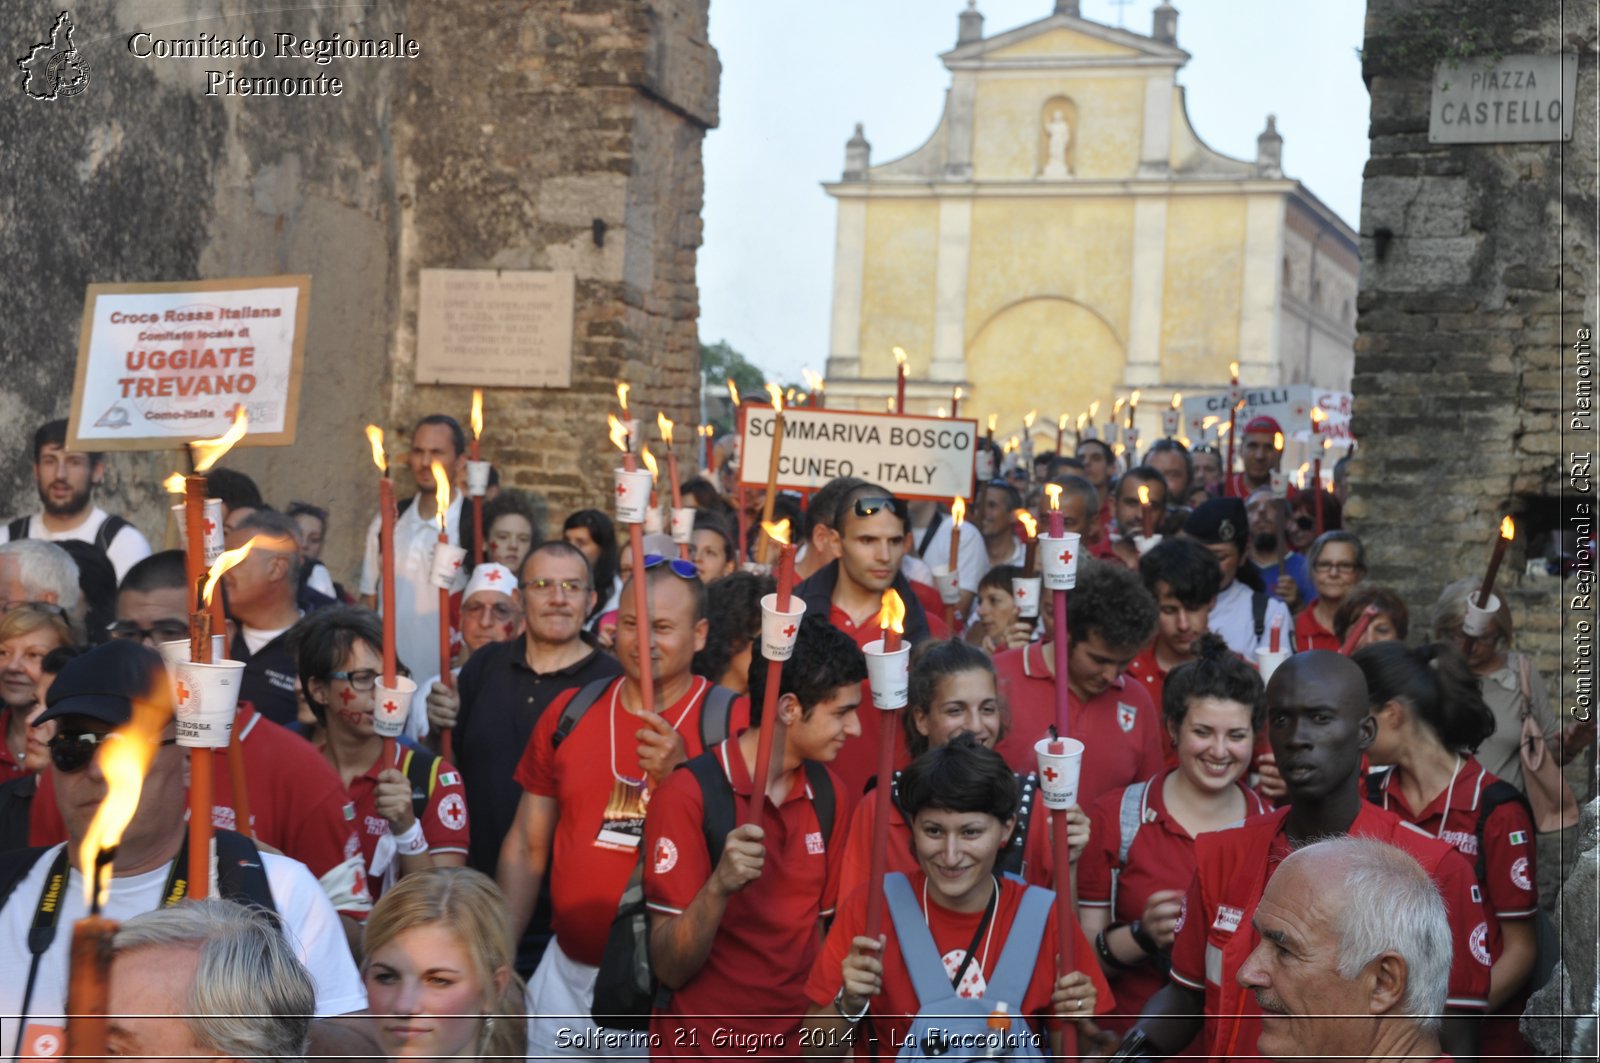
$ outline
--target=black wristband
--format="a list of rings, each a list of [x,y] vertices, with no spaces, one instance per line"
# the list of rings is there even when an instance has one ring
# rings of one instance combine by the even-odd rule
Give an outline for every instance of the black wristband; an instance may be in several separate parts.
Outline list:
[[[1127,925],[1122,923],[1113,923],[1100,931],[1096,936],[1094,942],[1097,953],[1105,966],[1110,969],[1117,970],[1131,970],[1138,965],[1126,963],[1117,958],[1111,949],[1108,940],[1108,935],[1117,928]]]
[[[1129,926],[1130,933],[1134,941],[1147,956],[1153,957],[1161,951],[1159,946],[1155,940],[1143,926],[1142,921],[1136,919]]]

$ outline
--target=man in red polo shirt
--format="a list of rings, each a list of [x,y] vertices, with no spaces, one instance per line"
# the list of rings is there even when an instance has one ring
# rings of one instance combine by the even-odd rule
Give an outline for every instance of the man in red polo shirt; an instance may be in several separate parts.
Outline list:
[[[1271,486],[1271,473],[1280,469],[1282,457],[1282,427],[1273,417],[1262,415],[1250,419],[1245,425],[1239,444],[1243,465],[1242,472],[1228,471],[1224,496],[1244,500],[1257,489]],[[1291,483],[1286,486],[1287,497],[1292,500],[1297,492]]]
[[[1160,713],[1141,683],[1122,674],[1153,634],[1157,624],[1156,604],[1133,572],[1109,563],[1083,562],[1068,600],[1070,735],[1086,745],[1080,781],[1079,806],[1088,807],[1101,793],[1149,778],[1163,767]],[[1056,690],[1052,591],[1046,589],[1040,611],[1045,627],[1045,640],[1002,652],[993,658],[1002,699],[1011,709],[1011,729],[996,748],[1015,772],[1037,770],[1034,744],[1056,720]]]
[[[539,1011],[530,1024],[529,1057],[641,1056],[648,1040],[601,1030],[588,1020],[596,975],[612,920],[643,841],[645,814],[651,795],[677,764],[704,751],[701,716],[714,685],[690,672],[693,655],[706,644],[705,589],[692,562],[647,558],[648,635],[641,632],[631,579],[620,594],[615,648],[624,674],[557,696],[541,716],[514,776],[524,792],[501,850],[497,878],[505,893],[512,931],[519,936],[531,915],[544,877],[549,873],[553,937],[528,985]],[[738,731],[748,722],[748,708],[741,699],[731,705],[727,722],[707,735],[713,744]],[[640,637],[651,639],[653,675],[642,678],[638,662]],[[641,681],[654,681],[655,712],[643,710]],[[565,711],[581,695],[589,704],[574,722]]]
[[[881,609],[883,593],[893,588],[905,606],[904,641],[914,647],[929,639],[949,636],[941,617],[924,609],[900,565],[906,542],[906,504],[878,485],[860,484],[840,499],[836,520],[841,555],[795,587],[795,594],[806,604],[808,615],[825,617],[861,647],[882,637]],[[874,724],[863,728],[863,735],[847,743],[832,766],[851,796],[859,795],[878,767],[879,728]],[[896,765],[907,762],[902,738],[897,730]]]
[[[721,1043],[776,1056],[800,1056],[799,1024],[808,1005],[803,988],[820,945],[819,921],[832,915],[836,900],[852,801],[826,765],[862,728],[857,714],[866,673],[864,657],[848,637],[821,617],[806,617],[782,673],[776,723],[762,720],[759,702],[751,706],[752,728],[724,742],[666,780],[651,803],[646,822],[645,898],[651,913],[650,957],[656,975],[673,996],[651,1016],[652,1056],[698,1058],[719,1053],[719,1036],[739,1038]],[[773,727],[773,770],[759,821],[727,829],[746,816],[762,726]],[[758,653],[751,661],[752,690],[765,690],[768,662]],[[711,861],[707,834],[725,835],[719,861]],[[728,815],[708,822],[709,807]],[[708,795],[708,780],[720,790]]]
[[[1222,571],[1209,549],[1190,539],[1167,539],[1153,547],[1139,560],[1140,579],[1157,602],[1158,622],[1154,640],[1138,654],[1128,668],[1128,674],[1142,682],[1159,712],[1162,705],[1166,675],[1180,664],[1192,659],[1199,637],[1207,632],[1209,615],[1221,586]],[[1177,765],[1167,728],[1160,729],[1167,766]]]
[[[1140,554],[1137,539],[1144,536],[1144,517],[1149,516],[1153,535],[1157,535],[1168,511],[1167,480],[1156,470],[1147,466],[1138,466],[1123,474],[1116,482],[1113,492],[1113,511],[1115,528],[1111,535],[1113,558],[1126,567],[1136,570]],[[1145,490],[1149,503],[1141,502],[1140,488]]]
[[[1196,871],[1179,918],[1172,953],[1171,982],[1150,1001],[1134,1030],[1147,1036],[1158,1053],[1177,1051],[1201,1032],[1203,1054],[1218,1061],[1259,1060],[1254,1047],[1261,1032],[1261,1007],[1236,981],[1241,968],[1261,938],[1253,917],[1269,879],[1293,849],[1317,839],[1346,834],[1377,839],[1405,850],[1423,866],[1446,901],[1454,947],[1442,1040],[1455,1055],[1476,1056],[1476,1027],[1487,1002],[1491,956],[1488,928],[1472,869],[1453,848],[1362,799],[1360,775],[1362,756],[1376,734],[1360,667],[1334,652],[1310,651],[1293,656],[1277,669],[1267,691],[1267,732],[1291,801],[1287,807],[1249,819],[1240,827],[1200,835],[1195,842]]]

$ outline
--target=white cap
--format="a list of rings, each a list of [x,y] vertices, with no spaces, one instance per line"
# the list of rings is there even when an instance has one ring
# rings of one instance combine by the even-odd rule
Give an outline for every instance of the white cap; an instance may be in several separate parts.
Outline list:
[[[485,563],[475,567],[463,594],[463,602],[481,591],[492,591],[515,597],[517,578],[506,566],[495,563]]]

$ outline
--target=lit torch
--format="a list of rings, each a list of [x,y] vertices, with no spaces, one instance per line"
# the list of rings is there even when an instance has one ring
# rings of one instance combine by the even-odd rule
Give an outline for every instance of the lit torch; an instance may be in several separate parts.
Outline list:
[[[677,515],[682,508],[681,487],[679,480],[678,467],[673,438],[675,423],[658,410],[657,423],[661,439],[667,450],[668,476],[673,519],[677,519]],[[679,555],[681,560],[689,560],[689,547],[687,543],[679,543]]]
[[[1142,533],[1147,540],[1154,535],[1156,518],[1156,514],[1151,505],[1149,484],[1141,483],[1137,488],[1140,507]]]
[[[647,586],[645,578],[642,523],[637,520],[624,520],[629,533],[631,580],[638,634],[638,648],[639,684],[642,712],[647,718],[654,713],[654,685],[651,669],[652,660]],[[636,473],[635,458],[628,446],[629,436],[626,426],[613,415],[608,414],[610,441],[622,451],[623,473]],[[617,478],[619,498],[624,489],[623,478],[620,474]],[[729,391],[734,391],[731,379]]]
[[[478,473],[474,468],[480,461],[480,439],[483,427],[482,390],[475,388],[473,392],[470,420],[472,432],[472,441],[470,446],[469,489],[472,499],[473,525],[473,551],[474,565],[482,564],[485,559],[483,516],[483,499],[487,484],[487,468]],[[482,480],[481,486],[477,481],[481,474]]]
[[[438,590],[438,625],[440,681],[449,689],[454,689],[455,676],[452,669],[451,636],[451,589],[441,578]],[[451,485],[448,473],[440,462],[431,462],[431,474],[434,480],[436,515],[439,529],[436,550],[448,556],[453,555],[447,529],[447,512],[450,505]],[[446,761],[453,761],[452,728],[444,728],[441,734],[440,745],[441,757]],[[386,749],[385,768],[394,763],[392,754]],[[458,554],[454,558],[454,570],[459,572],[461,562]]]
[[[802,372],[811,396],[811,405],[820,409],[826,407],[825,377],[806,367]]]
[[[1026,547],[1024,573],[1027,578],[1032,578],[1038,575],[1037,564],[1038,543],[1037,538],[1037,522],[1032,513],[1025,509],[1019,509],[1014,512],[1014,516],[1021,526],[1025,534]]]
[[[767,669],[753,788],[744,822],[759,824],[772,769],[775,735],[778,728],[778,702],[784,659],[768,657]],[[795,547],[790,540],[790,522],[786,519],[775,523],[762,521],[763,540],[779,544],[777,583],[774,600],[776,614],[789,614],[792,608],[792,590],[795,579],[794,565]],[[782,746],[776,751],[780,765],[783,757]],[[800,624],[800,616],[789,622],[791,626]],[[800,607],[803,616],[804,603]],[[792,630],[784,634],[796,634]]]
[[[905,350],[898,346],[894,346],[893,353],[896,363],[896,388],[894,412],[901,414],[905,413],[905,404],[908,356]]]
[[[393,481],[390,477],[383,430],[369,423],[365,430],[371,448],[372,458],[380,474],[379,488],[380,532],[380,581],[383,640],[382,651],[384,688],[393,690],[396,673],[396,654],[394,576],[395,572],[394,539],[396,512]]]
[[[880,721],[877,778],[882,781],[892,780],[899,715],[897,710],[906,704],[906,667],[908,654],[902,646],[906,605],[892,587],[882,594],[879,619],[882,635],[880,640],[869,644],[865,649],[874,704],[880,711]],[[880,785],[876,795],[877,805],[869,859],[869,880],[871,891],[868,898],[865,933],[875,940],[882,922],[884,907],[883,885],[887,869],[888,827],[891,813],[890,796],[891,786]]]
[[[764,565],[768,563],[770,539],[764,532],[773,519],[779,469],[780,456],[785,430],[782,394],[777,385],[769,383],[766,387],[774,410],[774,423],[772,432],[768,474],[762,514],[763,533],[758,548],[757,562]]]

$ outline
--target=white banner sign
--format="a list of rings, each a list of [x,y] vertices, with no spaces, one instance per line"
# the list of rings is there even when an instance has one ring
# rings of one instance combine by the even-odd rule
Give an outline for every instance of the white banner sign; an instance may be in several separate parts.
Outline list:
[[[978,423],[972,420],[819,409],[797,408],[784,411],[785,434],[780,452],[777,483],[780,488],[800,490],[815,489],[840,476],[856,476],[883,487],[902,498],[946,499],[971,496]],[[750,487],[765,486],[768,476],[776,412],[769,406],[752,404],[740,407],[740,483]]]
[[[1318,388],[1306,384],[1269,388],[1241,388],[1246,404],[1238,416],[1239,432],[1252,417],[1269,416],[1278,421],[1289,440],[1309,440],[1313,427],[1311,409],[1321,408],[1325,416],[1317,432],[1318,436],[1332,439],[1335,446],[1351,444],[1350,419],[1352,398],[1349,392]],[[1182,399],[1183,424],[1180,432],[1194,442],[1215,441],[1228,419],[1229,391],[1187,394]]]
[[[222,435],[232,424],[236,407],[242,404],[249,414],[249,431],[242,444],[290,444],[294,439],[310,277],[298,275],[150,284],[93,284],[87,289],[69,427],[69,447],[88,450],[155,450]]]

